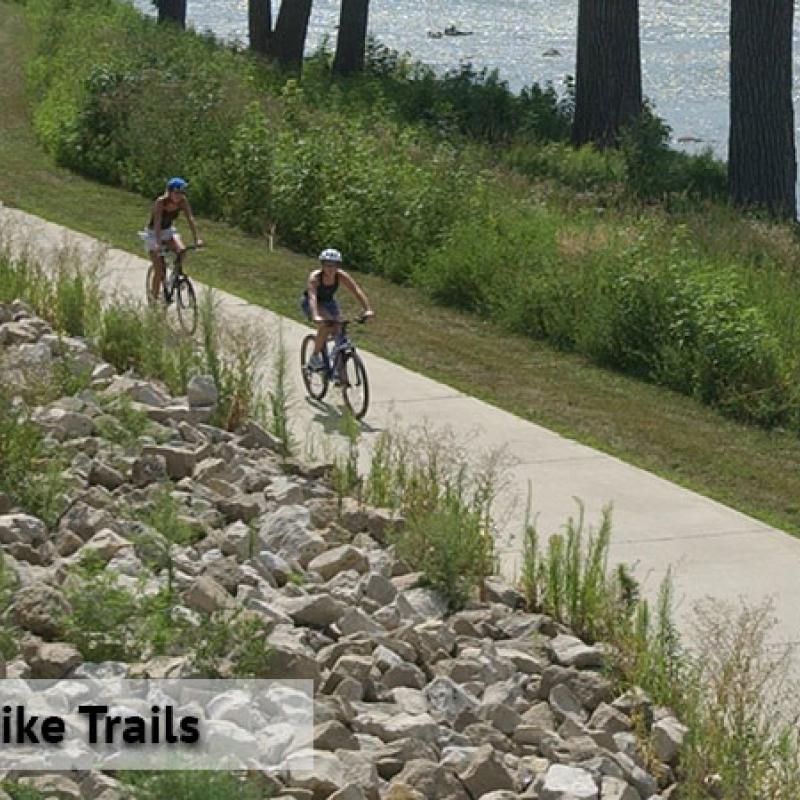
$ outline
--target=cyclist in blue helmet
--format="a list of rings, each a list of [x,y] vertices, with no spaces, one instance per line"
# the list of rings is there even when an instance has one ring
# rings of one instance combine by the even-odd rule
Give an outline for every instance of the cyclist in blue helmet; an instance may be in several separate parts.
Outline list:
[[[342,262],[342,252],[332,248],[327,248],[320,253],[319,257],[321,268],[311,272],[308,279],[307,287],[301,298],[301,308],[308,319],[317,325],[317,333],[314,350],[308,365],[313,369],[321,369],[325,366],[322,351],[328,334],[338,335],[341,327],[322,324],[327,321],[341,319],[341,311],[335,296],[340,284],[344,285],[360,302],[365,317],[373,317],[374,313],[364,292],[355,280],[341,268]]]
[[[187,181],[180,177],[173,177],[167,182],[166,191],[155,200],[148,225],[145,245],[154,267],[153,274],[152,297],[160,297],[165,271],[163,259],[160,254],[161,244],[177,252],[179,263],[187,249],[174,226],[174,221],[183,210],[197,246],[201,247],[204,243],[199,237],[194,217],[186,196],[188,185]]]

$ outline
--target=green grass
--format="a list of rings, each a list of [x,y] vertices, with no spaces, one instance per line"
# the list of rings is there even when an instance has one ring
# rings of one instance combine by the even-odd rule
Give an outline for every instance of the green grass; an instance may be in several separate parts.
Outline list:
[[[378,354],[526,418],[654,472],[798,535],[800,530],[800,439],[780,430],[768,432],[732,422],[687,397],[593,366],[583,357],[563,353],[457,311],[439,308],[419,291],[400,287],[375,276],[358,274],[379,316],[359,337],[359,344]],[[119,248],[142,255],[136,234],[149,214],[149,199],[86,180],[57,167],[38,147],[31,131],[22,65],[31,43],[20,5],[0,0],[0,199],[6,203],[99,238]],[[297,298],[314,261],[282,248],[269,253],[265,239],[250,237],[223,224],[200,219],[201,232],[211,247],[188,262],[189,271],[198,279],[298,320]]]

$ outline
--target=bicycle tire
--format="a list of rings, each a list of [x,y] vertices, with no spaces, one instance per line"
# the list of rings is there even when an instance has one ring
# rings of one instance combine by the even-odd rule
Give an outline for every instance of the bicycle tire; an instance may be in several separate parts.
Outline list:
[[[341,365],[342,392],[344,403],[353,415],[355,419],[360,420],[365,416],[369,403],[369,386],[366,369],[360,357],[355,353],[349,353],[343,357]]]
[[[188,335],[193,335],[196,331],[198,315],[196,296],[193,285],[187,277],[183,276],[176,283],[174,291],[173,299],[175,303],[181,328]]]
[[[148,269],[146,277],[145,293],[148,306],[153,307],[156,305],[157,299],[152,293],[152,283],[154,271],[154,265],[151,263]]]
[[[327,392],[329,383],[328,375],[324,372],[309,369],[307,365],[310,358],[313,353],[316,339],[315,335],[309,334],[303,340],[301,347],[301,372],[304,385],[309,396],[316,400],[322,400]]]

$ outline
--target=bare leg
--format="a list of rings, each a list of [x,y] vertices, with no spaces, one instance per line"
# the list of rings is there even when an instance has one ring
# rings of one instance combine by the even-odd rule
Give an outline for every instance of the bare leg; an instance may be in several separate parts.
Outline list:
[[[156,302],[161,294],[161,289],[164,279],[164,270],[165,268],[163,259],[157,250],[150,251],[151,261],[154,266],[151,287],[151,296]]]

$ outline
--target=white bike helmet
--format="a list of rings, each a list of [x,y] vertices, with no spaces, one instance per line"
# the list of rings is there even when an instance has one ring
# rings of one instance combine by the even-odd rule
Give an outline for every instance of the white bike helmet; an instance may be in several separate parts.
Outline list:
[[[326,248],[320,253],[319,258],[320,262],[327,262],[342,263],[342,255],[340,251],[332,248]]]

